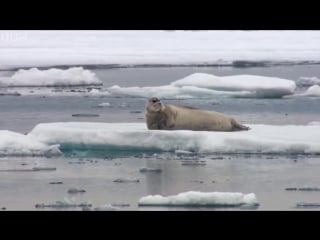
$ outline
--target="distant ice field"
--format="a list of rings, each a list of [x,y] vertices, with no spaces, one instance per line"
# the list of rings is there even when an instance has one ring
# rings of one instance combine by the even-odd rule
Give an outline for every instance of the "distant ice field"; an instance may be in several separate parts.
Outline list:
[[[87,31],[27,31],[0,31],[0,69],[15,69],[25,67],[41,67],[86,65],[97,66],[101,65],[108,66],[121,66],[128,67],[150,65],[205,65],[228,66],[267,65],[277,63],[287,64],[320,63],[320,49],[319,45],[320,31],[197,31]]]

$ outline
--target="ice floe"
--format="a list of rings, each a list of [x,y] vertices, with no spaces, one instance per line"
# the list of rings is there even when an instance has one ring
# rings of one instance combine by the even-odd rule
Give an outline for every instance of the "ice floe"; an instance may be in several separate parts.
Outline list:
[[[288,97],[320,97],[320,86],[318,85],[314,85],[310,87],[304,92],[300,93],[297,93],[290,96],[285,96]]]
[[[264,154],[276,153],[279,154],[320,154],[320,126],[318,122],[313,122],[306,125],[278,125],[246,124],[251,127],[251,131],[235,132],[215,132],[180,130],[176,131],[154,130],[148,130],[144,123],[105,123],[83,122],[61,122],[59,123],[45,123],[39,124],[27,135],[4,130],[0,131],[0,156],[55,156],[70,150],[85,151],[89,149],[103,151],[106,155],[109,152],[143,152],[150,151],[155,152],[190,153],[221,153],[228,154],[241,153]]]
[[[170,196],[152,195],[146,196],[139,199],[138,204],[140,206],[218,206],[240,206],[244,205],[251,206],[259,206],[258,201],[254,193],[245,194],[238,192],[209,192],[189,191]]]
[[[313,96],[320,97],[320,86],[318,85],[314,85],[310,87],[309,87],[303,95],[306,96]]]
[[[318,84],[320,84],[320,79],[316,77],[300,77],[296,82],[297,85],[300,86],[310,86]]]
[[[267,154],[271,153],[288,154],[320,154],[320,125],[280,125],[245,124],[251,127],[251,130],[238,132],[215,132],[199,131],[179,130],[175,131],[155,130],[147,130],[145,123],[101,123],[79,122],[61,122],[59,123],[46,123],[38,124],[28,135],[47,145],[60,144],[61,151],[68,149],[99,149],[105,151],[149,151],[166,151],[175,152],[175,150],[208,153],[254,153]]]
[[[280,98],[286,95],[290,95],[294,93],[296,86],[295,81],[273,77],[269,77],[254,75],[241,75],[225,76],[221,77],[209,74],[201,73],[194,73],[182,79],[173,82],[168,85],[151,87],[121,87],[117,85],[108,88],[108,92],[118,94],[122,94],[134,96],[149,97],[156,96],[164,98],[166,97],[183,98],[191,98],[195,97],[200,98],[206,98],[216,96],[247,97],[248,98]]]

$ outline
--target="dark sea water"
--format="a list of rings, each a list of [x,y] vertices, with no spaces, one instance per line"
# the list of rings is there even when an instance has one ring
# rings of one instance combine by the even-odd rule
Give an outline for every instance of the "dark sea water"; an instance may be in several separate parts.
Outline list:
[[[198,166],[182,164],[189,156],[177,156],[173,153],[148,153],[125,154],[117,153],[113,156],[83,155],[66,155],[58,158],[32,157],[0,157],[0,169],[10,169],[39,167],[55,167],[54,171],[24,172],[0,172],[0,206],[10,210],[58,210],[54,208],[35,208],[36,204],[47,204],[65,200],[74,203],[91,202],[93,206],[89,210],[103,205],[124,203],[126,206],[117,206],[119,210],[249,210],[238,208],[195,208],[138,207],[137,202],[143,196],[154,194],[169,195],[192,190],[210,192],[216,191],[229,192],[255,193],[260,204],[255,210],[300,210],[294,206],[300,202],[320,202],[320,191],[289,191],[284,189],[295,187],[320,187],[320,156],[292,155],[249,155],[241,154],[196,156],[205,163]],[[25,90],[38,93],[25,96],[0,96],[0,130],[8,130],[21,133],[28,133],[39,123],[76,121],[89,122],[144,122],[144,109],[146,98],[121,95],[87,96],[82,94],[74,95],[49,95],[41,88],[32,88]],[[181,99],[163,99],[163,103],[175,103],[222,112],[235,117],[241,122],[250,124],[303,125],[313,121],[320,121],[320,97],[300,97],[298,98],[266,99],[249,98]],[[139,86],[156,86],[165,85],[195,72],[208,73],[220,76],[245,74],[249,74],[284,78],[296,81],[302,76],[307,77],[320,76],[320,65],[298,65],[292,66],[255,67],[250,68],[216,67],[119,68],[113,69],[92,69],[103,82],[103,89],[117,84],[122,87]],[[143,173],[138,170],[144,167],[160,168],[162,172],[151,172]],[[67,193],[70,188],[84,189],[85,192],[74,194]],[[131,182],[113,182],[117,179],[140,180]],[[97,108],[100,103],[109,103],[111,107]],[[73,114],[94,114],[95,116],[80,117]],[[78,87],[66,89],[80,91],[87,88]],[[66,210],[83,210],[80,206]],[[307,88],[297,88],[297,92],[303,92]],[[2,76],[12,74],[9,72],[1,72]],[[57,91],[57,88],[50,88],[49,91]],[[62,211],[67,208],[57,208]],[[55,184],[51,182],[63,182]],[[318,210],[314,207],[310,210]],[[22,89],[16,88],[18,92]]]

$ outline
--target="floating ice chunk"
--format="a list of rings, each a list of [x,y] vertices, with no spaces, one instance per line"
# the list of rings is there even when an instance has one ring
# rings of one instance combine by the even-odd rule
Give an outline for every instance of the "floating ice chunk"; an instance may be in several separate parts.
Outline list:
[[[184,161],[186,160],[182,161],[181,165],[184,166],[205,166],[206,164],[206,162],[205,161],[193,160],[189,161],[191,160]]]
[[[36,204],[35,207],[36,208],[78,208],[76,207],[84,208],[88,208],[92,207],[92,204],[89,202],[76,203],[67,199],[66,199],[62,201],[57,201],[54,203],[45,204],[45,203]]]
[[[251,93],[247,96],[255,95],[258,97],[281,97],[285,95],[289,95],[293,93],[296,87],[295,81],[273,77],[269,77],[253,75],[241,75],[225,76],[221,77],[209,74],[203,73],[194,73],[184,78],[171,83],[172,86],[177,86],[181,87],[190,86],[213,90],[224,91],[248,91]],[[247,95],[244,92],[243,96]],[[241,96],[241,93],[238,95]]]
[[[287,96],[290,97],[306,97],[304,96],[311,97],[320,97],[320,86],[318,85],[314,85],[310,87],[306,90],[306,91],[302,93],[298,93],[291,96]]]
[[[103,107],[101,108],[106,107],[111,107],[111,104],[108,102],[104,102],[106,103],[101,103],[96,106],[99,107]]]
[[[319,202],[313,203],[300,202],[296,204],[296,207],[299,208],[318,208],[320,207],[320,203]]]
[[[104,204],[106,205],[102,205],[94,208],[95,211],[113,211],[118,210],[118,208],[113,206],[110,204]]]
[[[290,188],[285,188],[286,191],[320,191],[320,188],[318,187],[302,187],[298,188],[296,187],[292,187]]]
[[[111,206],[116,207],[130,207],[130,204],[128,203],[124,203],[118,202],[120,203],[112,203]]]
[[[19,86],[28,87],[41,86],[45,87],[52,86],[73,86],[96,85],[100,85],[103,83],[96,77],[95,73],[89,70],[86,70],[81,67],[75,67],[64,70],[60,69],[53,68],[46,70],[39,70],[38,68],[34,68],[26,70],[22,69],[19,70],[10,77],[0,77],[0,85],[5,86]]]
[[[184,155],[192,155],[196,153],[188,151],[177,149],[179,150],[175,150],[176,155],[177,154]]]
[[[304,94],[304,96],[315,96],[319,97],[320,95],[320,86],[318,85],[314,85],[310,87],[309,87]]]
[[[49,184],[63,184],[63,182],[61,181],[51,181],[53,182],[49,182]]]
[[[14,91],[16,92],[3,91],[1,93],[0,91],[0,96],[21,96],[21,93]],[[0,80],[1,82],[1,77]]]
[[[83,189],[71,188],[69,189],[68,190],[69,195],[70,194],[84,193],[87,192]]]
[[[300,77],[296,82],[298,86],[310,86],[318,84],[320,84],[320,79],[316,77]]]
[[[138,202],[138,206],[235,206],[248,205],[257,206],[258,202],[256,197],[254,193],[246,194],[241,193],[237,192],[210,192],[188,191],[190,192],[185,192],[170,196],[165,197],[160,195],[151,195],[140,198]]]
[[[151,172],[158,173],[162,172],[162,169],[158,168],[152,168],[142,167],[144,168],[140,168],[139,171],[139,172],[144,173]]]
[[[97,114],[85,113],[80,113],[78,114],[72,114],[72,117],[98,117],[101,115]]]
[[[116,179],[112,182],[121,183],[138,183],[141,181],[138,179],[125,179],[120,178]]]
[[[295,82],[291,80],[284,79],[273,77],[269,77],[250,75],[239,75],[219,77],[214,75],[202,73],[194,73],[182,79],[173,82],[169,85],[150,87],[121,87],[117,85],[107,89],[111,93],[146,97],[157,96],[163,98],[169,97],[180,98],[194,98],[192,97],[205,98],[215,96],[228,96],[235,97],[258,98],[279,98],[284,96],[293,94],[296,87]]]
[[[57,169],[54,167],[35,167],[31,169],[34,171],[54,171]]]

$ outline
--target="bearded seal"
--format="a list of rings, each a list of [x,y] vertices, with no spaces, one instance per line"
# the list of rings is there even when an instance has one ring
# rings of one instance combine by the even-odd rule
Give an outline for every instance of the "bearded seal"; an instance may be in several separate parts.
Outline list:
[[[159,98],[153,97],[148,100],[145,110],[146,123],[149,130],[182,130],[205,131],[234,131],[249,130],[250,128],[239,123],[233,118],[217,112],[194,108],[193,107],[173,105],[166,104],[162,104]]]

